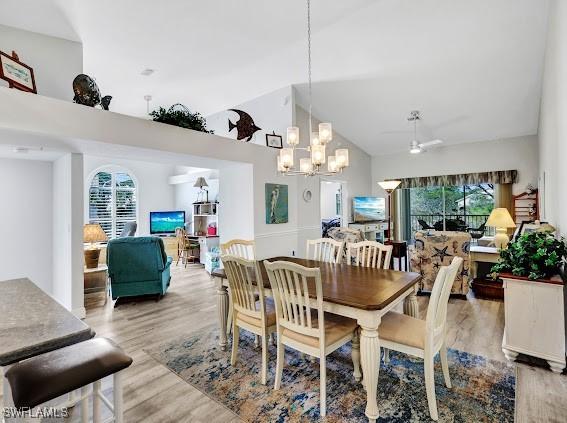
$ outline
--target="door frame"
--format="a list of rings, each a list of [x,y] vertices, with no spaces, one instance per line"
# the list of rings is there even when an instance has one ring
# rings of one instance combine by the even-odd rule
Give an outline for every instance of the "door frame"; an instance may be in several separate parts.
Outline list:
[[[328,177],[320,177],[318,189],[319,189],[319,208],[318,206],[319,214],[319,223],[322,219],[321,212],[321,203],[322,199],[321,194],[321,184],[325,182],[331,182],[340,184],[341,192],[341,227],[348,227],[349,213],[348,204],[348,182],[344,180],[339,180],[334,178]]]

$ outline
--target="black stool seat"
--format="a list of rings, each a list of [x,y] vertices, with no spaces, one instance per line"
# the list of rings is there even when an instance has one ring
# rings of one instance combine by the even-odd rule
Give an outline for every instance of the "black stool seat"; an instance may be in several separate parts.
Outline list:
[[[27,407],[33,408],[43,403],[80,388],[126,368],[131,365],[132,359],[110,340],[105,338],[95,338],[43,354],[18,363],[8,369],[5,375],[9,382],[11,388],[14,405],[18,408]]]

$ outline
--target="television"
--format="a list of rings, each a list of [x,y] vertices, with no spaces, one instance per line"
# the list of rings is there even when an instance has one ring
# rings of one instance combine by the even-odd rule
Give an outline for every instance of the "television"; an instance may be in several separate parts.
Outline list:
[[[177,227],[184,227],[185,223],[185,211],[158,211],[154,212],[150,212],[150,234],[159,234],[161,235],[174,234]]]
[[[356,223],[373,221],[384,220],[385,218],[385,199],[376,197],[353,197],[353,219]]]

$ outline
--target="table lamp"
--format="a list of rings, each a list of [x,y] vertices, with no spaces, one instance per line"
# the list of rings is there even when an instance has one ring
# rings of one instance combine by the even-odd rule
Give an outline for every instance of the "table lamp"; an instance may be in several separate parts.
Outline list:
[[[401,181],[397,180],[386,181],[378,182],[378,185],[387,193],[388,197],[387,196],[388,204],[388,241],[391,241],[392,237],[391,228],[391,204],[390,197],[392,192],[400,185]]]
[[[107,241],[107,237],[100,224],[97,223],[93,224],[84,224],[83,236],[84,242],[89,244],[88,248],[84,250],[85,265],[88,269],[97,268],[99,260],[100,250],[96,244],[97,243]]]
[[[206,202],[208,202],[208,190],[205,190],[202,188],[204,187],[208,187],[208,185],[204,177],[198,177],[194,184],[194,187],[198,187],[200,190],[200,194],[204,193],[202,192],[205,191],[206,193]],[[199,200],[199,195],[198,198]]]
[[[509,241],[509,237],[507,233],[507,228],[515,228],[516,225],[511,216],[507,208],[494,208],[486,222],[486,226],[495,227],[496,229],[496,234],[494,239],[495,245],[498,249],[505,249]]]

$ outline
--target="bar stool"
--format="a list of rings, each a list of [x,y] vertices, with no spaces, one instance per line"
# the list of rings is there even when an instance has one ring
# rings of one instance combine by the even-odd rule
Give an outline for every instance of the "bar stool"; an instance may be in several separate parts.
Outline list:
[[[131,365],[132,359],[110,340],[105,338],[95,338],[43,354],[18,363],[9,368],[5,375],[10,385],[14,406],[19,409],[26,408],[31,409],[51,400],[80,389],[81,417],[83,423],[89,422],[88,400],[91,395],[93,399],[93,423],[101,422],[101,401],[114,413],[114,422],[123,423],[122,371]],[[101,380],[108,375],[113,375],[113,404],[101,392]],[[91,393],[88,391],[91,384],[93,385]]]

